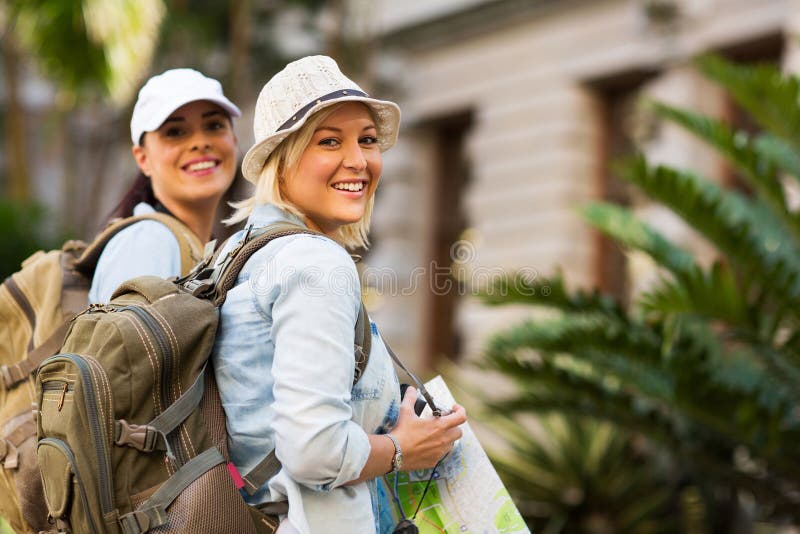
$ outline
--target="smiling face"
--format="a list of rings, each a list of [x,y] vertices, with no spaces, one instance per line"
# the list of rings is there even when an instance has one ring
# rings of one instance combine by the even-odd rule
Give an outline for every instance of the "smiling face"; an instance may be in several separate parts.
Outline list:
[[[305,215],[305,221],[309,227],[334,237],[342,226],[358,222],[364,216],[368,202],[375,192],[382,171],[382,156],[377,143],[377,130],[371,114],[365,105],[357,102],[348,102],[339,106],[319,124],[296,165],[285,173],[281,187],[284,198]]]
[[[236,140],[230,119],[220,106],[207,101],[193,101],[175,110],[157,130],[145,133],[142,145],[133,147],[133,153],[139,167],[145,175],[150,176],[155,196],[167,209],[180,218],[183,213],[210,211],[209,217],[213,217],[215,207],[232,182],[235,174],[236,159],[235,154]]]

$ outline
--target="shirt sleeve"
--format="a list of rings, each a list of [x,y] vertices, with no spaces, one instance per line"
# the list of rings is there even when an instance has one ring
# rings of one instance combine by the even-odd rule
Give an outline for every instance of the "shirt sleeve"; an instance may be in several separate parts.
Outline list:
[[[166,278],[179,275],[181,270],[180,248],[176,237],[166,226],[156,221],[145,220],[136,223],[121,231],[108,242],[99,259],[89,292],[89,304],[109,302],[113,293],[122,282],[142,275],[152,275]]]
[[[354,329],[360,302],[360,284],[354,264],[344,249],[327,239],[302,235],[281,249],[275,257],[281,291],[272,307],[272,335],[275,345],[273,368],[274,386],[274,423],[276,455],[290,476],[296,481],[318,491],[326,491],[357,478],[364,466],[371,451],[367,433],[352,420],[351,393],[354,369]]]

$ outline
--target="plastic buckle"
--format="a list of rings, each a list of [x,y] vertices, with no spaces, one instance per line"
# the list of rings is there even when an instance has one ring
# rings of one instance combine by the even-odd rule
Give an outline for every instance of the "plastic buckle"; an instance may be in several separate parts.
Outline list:
[[[152,452],[157,446],[159,434],[154,427],[146,425],[139,425],[131,424],[124,420],[118,420],[115,425],[115,444],[121,446],[128,446],[147,453]]]

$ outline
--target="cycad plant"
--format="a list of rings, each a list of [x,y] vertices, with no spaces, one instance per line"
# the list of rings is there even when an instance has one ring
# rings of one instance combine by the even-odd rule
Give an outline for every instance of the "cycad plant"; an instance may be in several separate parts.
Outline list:
[[[615,428],[612,424],[584,418],[552,414],[541,416],[535,424],[521,425],[512,415],[493,414],[491,426],[508,444],[508,451],[492,454],[494,464],[509,490],[513,493],[518,507],[533,531],[538,534],[676,534],[700,534],[704,531],[680,530],[681,522],[675,511],[680,507],[676,482],[671,475],[667,458],[653,454],[646,440]]]
[[[618,205],[597,202],[581,209],[588,222],[627,248],[648,254],[658,266],[661,278],[625,306],[598,292],[568,291],[560,275],[532,280],[522,276],[503,278],[483,296],[491,304],[524,303],[556,310],[555,319],[530,321],[495,336],[488,345],[485,365],[511,377],[520,385],[514,396],[491,407],[505,414],[557,412],[574,417],[592,417],[644,436],[674,458],[684,484],[697,489],[707,511],[708,529],[731,533],[745,511],[759,520],[800,523],[800,223],[800,217],[787,200],[787,185],[797,185],[800,175],[800,82],[770,66],[739,66],[712,56],[697,61],[703,73],[725,88],[762,130],[752,135],[708,117],[662,104],[652,104],[657,114],[684,127],[725,156],[753,192],[746,195],[726,188],[689,170],[650,165],[642,155],[620,165],[617,174],[653,200],[667,206],[716,248],[716,259],[708,266]]]

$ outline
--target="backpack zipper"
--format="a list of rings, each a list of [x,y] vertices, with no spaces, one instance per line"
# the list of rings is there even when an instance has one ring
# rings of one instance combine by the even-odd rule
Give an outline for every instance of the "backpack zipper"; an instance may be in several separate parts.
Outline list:
[[[173,383],[174,365],[174,355],[166,332],[155,317],[144,307],[136,305],[128,305],[114,309],[114,311],[129,311],[153,334],[162,357],[162,371],[160,395],[166,408],[176,400],[173,396],[169,386]],[[180,427],[166,436],[168,447],[174,453],[178,468],[188,461],[188,453],[185,452],[179,437]]]
[[[113,429],[113,421],[103,422],[97,410],[98,402],[103,401],[106,414],[111,415],[111,403],[109,398],[101,392],[111,390],[105,372],[99,364],[90,358],[75,354],[64,353],[50,358],[45,363],[60,361],[69,362],[78,369],[84,387],[83,391],[90,430],[95,446],[98,470],[102,511],[104,515],[114,510],[113,495],[113,485],[111,481],[111,473],[109,447],[112,437],[106,429]],[[102,384],[96,383],[92,369],[96,371]]]
[[[63,380],[50,380],[42,383],[42,392],[49,391],[61,391],[61,395],[57,406],[57,410],[59,413],[62,409],[66,398],[66,393],[74,391],[74,384]]]

